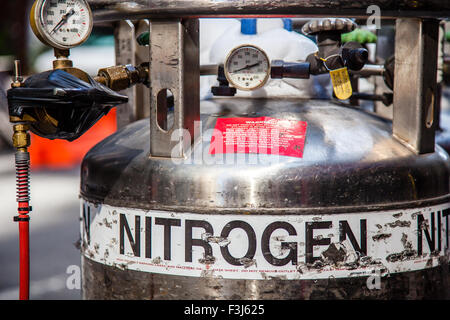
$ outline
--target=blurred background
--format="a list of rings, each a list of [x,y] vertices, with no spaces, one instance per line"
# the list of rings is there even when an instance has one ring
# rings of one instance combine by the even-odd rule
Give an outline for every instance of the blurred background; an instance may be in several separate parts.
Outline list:
[[[32,207],[30,228],[31,275],[30,294],[33,299],[80,299],[80,291],[74,285],[67,287],[66,283],[80,264],[80,254],[76,246],[79,238],[79,167],[84,154],[95,144],[116,130],[115,110],[113,110],[81,138],[73,142],[59,140],[49,141],[32,135],[32,145],[30,149],[32,169],[31,176],[31,203]],[[29,25],[29,14],[33,0],[2,1],[2,8],[0,14],[0,195],[0,300],[18,298],[19,260],[18,224],[12,221],[17,209],[15,190],[14,151],[11,144],[12,128],[9,122],[5,92],[10,87],[13,62],[18,58],[22,63],[23,76],[52,69],[53,50],[43,45],[34,35]],[[98,66],[107,66],[114,65],[114,39],[110,27],[95,26],[90,39],[81,46],[71,50],[71,57],[78,67],[93,75],[97,74]]]

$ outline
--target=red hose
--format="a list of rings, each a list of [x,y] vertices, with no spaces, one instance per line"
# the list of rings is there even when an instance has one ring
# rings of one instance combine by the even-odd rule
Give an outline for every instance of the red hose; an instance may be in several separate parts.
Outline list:
[[[19,230],[20,252],[20,275],[19,298],[21,300],[29,300],[29,285],[30,267],[29,244],[29,221],[19,221]],[[28,218],[28,215],[19,215],[19,218]]]
[[[19,300],[29,300],[30,266],[29,243],[29,213],[31,210],[29,203],[29,166],[30,160],[28,152],[16,152],[15,160],[16,164],[17,195],[18,209],[18,215],[13,219],[19,223],[19,245],[20,249],[19,268],[20,279],[19,290]]]

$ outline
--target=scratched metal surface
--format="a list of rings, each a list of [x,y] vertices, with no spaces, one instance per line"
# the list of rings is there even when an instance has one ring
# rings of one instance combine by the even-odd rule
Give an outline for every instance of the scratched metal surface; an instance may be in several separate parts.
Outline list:
[[[447,263],[435,268],[412,272],[393,274],[381,281],[381,286],[379,290],[369,290],[366,284],[367,277],[340,278],[333,278],[314,280],[284,280],[280,279],[264,280],[226,280],[218,278],[196,278],[147,273],[130,270],[122,270],[95,262],[83,257],[83,274],[82,295],[83,299],[115,299],[186,300],[241,300],[301,300],[305,299],[318,300],[351,299],[378,299],[389,300],[406,299],[410,300],[423,299],[450,299],[450,277]]]

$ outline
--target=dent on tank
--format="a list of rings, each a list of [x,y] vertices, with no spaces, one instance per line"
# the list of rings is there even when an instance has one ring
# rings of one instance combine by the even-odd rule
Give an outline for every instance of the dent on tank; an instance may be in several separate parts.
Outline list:
[[[181,2],[77,1],[79,6],[93,15],[78,14],[87,21],[114,22],[117,66],[102,67],[93,78],[69,61],[68,50],[77,45],[69,28],[54,35],[75,14],[76,8],[63,13],[55,27],[35,25],[35,34],[55,48],[54,69],[22,80],[18,73],[8,96],[10,116],[15,125],[18,152],[27,152],[27,130],[48,138],[76,139],[116,106],[118,130],[93,147],[85,156],[81,166],[80,199],[80,223],[83,294],[84,299],[195,299],[206,300],[239,299],[449,299],[449,260],[450,164],[445,142],[445,92],[442,74],[445,48],[442,18],[450,8],[431,7],[426,16],[418,9],[380,2],[384,22],[365,23],[366,8],[356,2],[349,8],[331,2],[253,1],[240,4],[230,1],[191,1],[189,8]],[[51,9],[39,0],[35,3],[48,14]],[[90,30],[80,29],[79,38]]]

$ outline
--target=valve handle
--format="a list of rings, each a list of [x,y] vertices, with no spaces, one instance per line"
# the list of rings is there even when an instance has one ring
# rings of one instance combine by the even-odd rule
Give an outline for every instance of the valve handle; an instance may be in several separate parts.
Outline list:
[[[357,24],[350,19],[346,18],[326,18],[324,19],[320,19],[312,20],[305,24],[302,28],[302,32],[306,35],[314,35],[321,32],[327,32],[334,31],[344,33],[352,31],[357,27]]]

